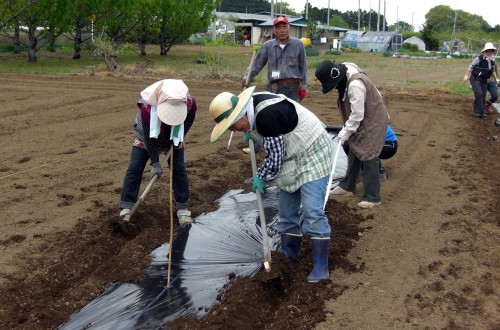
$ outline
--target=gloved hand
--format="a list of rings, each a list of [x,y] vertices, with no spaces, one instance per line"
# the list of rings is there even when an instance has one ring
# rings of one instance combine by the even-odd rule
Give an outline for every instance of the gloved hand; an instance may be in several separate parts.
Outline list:
[[[151,174],[151,178],[155,176],[156,174],[160,179],[162,172],[161,164],[158,162],[152,164]]]
[[[497,84],[497,87],[500,87],[500,79],[498,79],[496,80]]]
[[[465,83],[466,82],[469,81],[469,76],[465,75],[463,79]]]
[[[339,132],[338,137],[341,144],[342,145],[349,139],[350,135],[351,135],[349,131],[345,130],[345,128],[344,128]]]
[[[247,144],[249,144],[250,136],[250,135],[246,132],[245,131],[243,135],[245,144],[249,145]]]
[[[246,79],[244,78],[242,78],[241,84],[243,88],[249,87],[248,86],[246,82]]]
[[[256,188],[257,189],[263,194],[264,194],[265,188],[265,180],[261,178],[260,178],[256,175],[255,174],[253,181],[252,188],[252,192],[256,192]]]
[[[299,100],[301,101],[306,97],[307,91],[305,90],[300,90],[299,93]]]

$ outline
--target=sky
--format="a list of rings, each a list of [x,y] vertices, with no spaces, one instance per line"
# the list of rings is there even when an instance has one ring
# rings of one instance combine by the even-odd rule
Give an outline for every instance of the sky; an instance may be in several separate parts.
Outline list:
[[[330,9],[336,9],[342,12],[349,11],[357,11],[359,7],[363,10],[368,11],[371,9],[378,13],[378,7],[380,1],[380,14],[384,15],[384,1],[385,3],[385,12],[388,25],[393,25],[399,20],[415,26],[418,31],[425,22],[425,16],[431,8],[440,5],[446,5],[454,9],[458,9],[481,16],[488,22],[490,26],[500,25],[500,1],[496,0],[483,2],[478,0],[416,0],[414,3],[419,5],[411,6],[412,0],[407,0],[308,0],[309,4],[314,7],[321,8],[328,8],[328,3],[330,3]],[[274,0],[275,3],[286,2],[297,12],[302,12],[307,0]]]

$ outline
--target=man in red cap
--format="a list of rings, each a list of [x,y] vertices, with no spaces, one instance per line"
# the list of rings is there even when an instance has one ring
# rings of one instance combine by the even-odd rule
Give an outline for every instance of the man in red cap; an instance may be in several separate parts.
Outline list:
[[[306,96],[307,84],[307,69],[305,49],[301,41],[297,38],[289,37],[290,30],[288,19],[280,16],[273,21],[273,30],[275,38],[264,43],[257,53],[253,66],[252,66],[248,82],[243,78],[242,83],[243,87],[247,87],[249,82],[256,76],[257,76],[266,64],[268,65],[268,82],[267,91],[277,94],[283,94],[295,101],[299,102]]]

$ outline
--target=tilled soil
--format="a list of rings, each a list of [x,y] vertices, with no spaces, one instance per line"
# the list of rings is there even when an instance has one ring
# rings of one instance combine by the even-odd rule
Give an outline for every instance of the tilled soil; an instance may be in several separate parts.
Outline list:
[[[391,124],[398,133],[399,149],[395,157],[383,163],[389,178],[382,182],[382,205],[369,211],[356,208],[362,192],[361,183],[355,196],[328,201],[327,210],[333,232],[330,253],[330,279],[314,285],[304,280],[311,268],[310,246],[304,243],[299,264],[292,268],[279,253],[273,254],[272,274],[260,272],[254,278],[233,278],[218,303],[201,319],[179,319],[163,327],[175,329],[336,329],[415,329],[493,329],[499,327],[498,249],[499,141],[489,142],[486,137],[500,133],[493,123],[500,114],[491,115],[483,120],[473,118],[471,110],[472,99],[434,90],[413,92],[383,89],[391,116]],[[155,79],[112,75],[78,75],[2,74],[0,135],[2,142],[0,161],[0,251],[0,329],[53,329],[65,322],[69,316],[99,295],[110,282],[137,282],[151,251],[169,239],[168,176],[158,180],[134,220],[142,229],[136,238],[123,234],[117,228],[119,197],[131,147],[132,127],[139,92]],[[213,124],[207,112],[210,101],[221,91],[239,92],[238,81],[185,81],[199,108],[194,126],[186,138],[186,163],[190,181],[193,216],[216,210],[218,198],[231,189],[251,189],[244,181],[251,173],[249,156],[240,151],[245,146],[240,134],[235,134],[231,149],[226,151],[228,135],[216,144],[207,143]],[[328,124],[340,124],[335,94],[324,95],[313,85],[303,103]],[[148,168],[144,175],[144,188],[149,178]]]

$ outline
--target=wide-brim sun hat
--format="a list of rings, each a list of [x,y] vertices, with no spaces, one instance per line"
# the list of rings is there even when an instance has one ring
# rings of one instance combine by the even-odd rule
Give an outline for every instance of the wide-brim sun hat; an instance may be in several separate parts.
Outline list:
[[[487,50],[491,50],[495,51],[498,49],[494,47],[493,43],[489,42],[487,42],[484,47],[482,51],[480,52],[485,52]]]
[[[216,124],[211,133],[210,142],[213,143],[220,139],[225,132],[233,125],[236,119],[247,104],[256,87],[253,86],[246,89],[237,96],[229,92],[223,92],[217,95],[212,101],[209,107],[209,111],[210,115]]]
[[[187,104],[188,88],[182,80],[174,79],[166,79],[157,82],[144,89],[141,93],[142,98],[149,104],[157,106],[157,114],[159,119],[165,124],[174,126],[177,125],[182,124],[187,116]]]
[[[322,90],[323,94],[327,93],[333,89],[337,87],[340,82],[346,75],[347,69],[345,65],[341,64],[338,65],[333,62],[329,60],[325,60],[319,64],[315,72],[316,78],[321,82],[322,86]]]

